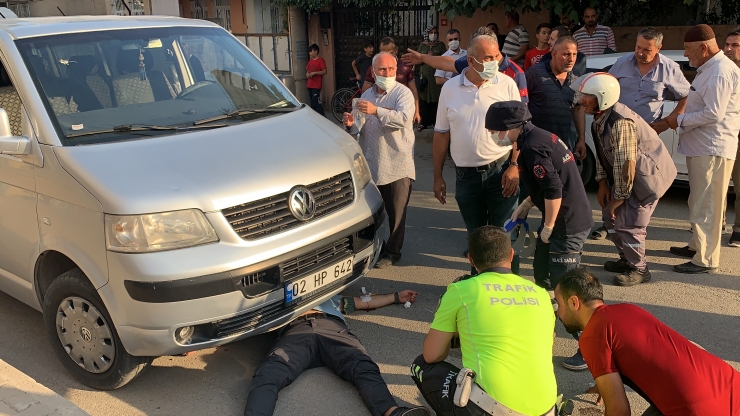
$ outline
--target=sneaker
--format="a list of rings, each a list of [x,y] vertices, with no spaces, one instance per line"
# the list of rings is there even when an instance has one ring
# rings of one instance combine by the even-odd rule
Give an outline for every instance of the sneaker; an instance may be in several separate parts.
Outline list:
[[[393,265],[399,261],[401,257],[399,256],[389,255],[385,255],[378,260],[375,266],[375,267],[379,269],[383,269],[389,267]]]
[[[610,272],[617,273],[623,273],[628,271],[633,268],[627,263],[625,259],[621,259],[617,261],[609,261],[605,262],[604,267],[605,270]]]
[[[392,412],[389,416],[429,416],[431,415],[428,409],[422,406],[418,406],[413,408],[405,407],[399,407]]]
[[[636,269],[631,269],[625,273],[620,274],[614,277],[614,284],[620,286],[633,286],[641,283],[645,283],[649,282],[651,278],[651,272],[647,269],[643,272]]]
[[[583,371],[588,369],[587,365],[581,354],[580,348],[573,356],[565,359],[562,365],[567,369],[574,371]]]
[[[691,249],[687,246],[681,247],[670,247],[670,253],[674,254],[675,255],[688,258],[692,258],[696,253],[696,251]]]
[[[733,231],[731,236],[729,240],[729,244],[728,245],[732,247],[740,247],[740,232],[737,231]]]
[[[589,239],[596,240],[600,240],[604,239],[608,236],[608,232],[606,228],[607,227],[601,226],[595,230],[589,235]]]

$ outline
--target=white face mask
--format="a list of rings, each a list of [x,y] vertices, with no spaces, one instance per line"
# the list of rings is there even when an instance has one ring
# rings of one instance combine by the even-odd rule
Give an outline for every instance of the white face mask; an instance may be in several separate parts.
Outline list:
[[[432,42],[437,40],[437,34],[433,33],[431,33],[428,35],[429,41],[433,41]]]
[[[396,78],[394,77],[385,77],[375,74],[375,85],[382,90],[387,91],[391,89],[396,83]]]
[[[483,72],[477,71],[474,67],[473,69],[485,80],[489,80],[495,78],[499,68],[499,64],[498,60],[494,60],[482,63],[478,61],[474,56],[473,60],[479,64],[483,65]]]
[[[453,40],[449,42],[449,49],[455,51],[453,50],[457,50],[459,47],[459,41],[457,40]]]
[[[499,137],[500,131],[494,131],[490,132],[490,136],[492,141],[499,146],[503,147],[512,146],[517,141],[517,137],[513,137],[515,132],[518,136],[518,132],[510,130],[505,133],[502,138]]]

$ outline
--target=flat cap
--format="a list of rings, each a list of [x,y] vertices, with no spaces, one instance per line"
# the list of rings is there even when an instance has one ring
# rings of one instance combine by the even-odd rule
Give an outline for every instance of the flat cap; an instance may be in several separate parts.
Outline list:
[[[684,38],[684,42],[688,43],[693,42],[707,41],[715,38],[715,34],[710,26],[705,24],[700,24],[694,26],[687,31]]]
[[[526,105],[520,101],[503,101],[492,104],[488,109],[485,120],[485,127],[487,130],[502,131],[510,130],[519,126],[525,122],[531,120],[532,117]]]

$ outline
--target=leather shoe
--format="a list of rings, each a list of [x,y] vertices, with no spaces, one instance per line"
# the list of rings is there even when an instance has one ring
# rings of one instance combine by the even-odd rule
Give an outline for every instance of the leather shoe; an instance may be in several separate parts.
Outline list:
[[[643,272],[636,269],[631,269],[625,273],[620,274],[614,277],[614,284],[620,286],[633,286],[642,283],[648,283],[651,279],[651,272],[647,269]]]
[[[691,262],[681,264],[673,266],[673,270],[680,273],[689,274],[709,273],[710,272],[716,270],[716,267],[707,267],[696,265]]]
[[[692,258],[696,253],[696,251],[691,249],[687,246],[682,247],[678,247],[672,246],[674,247],[670,247],[670,253],[671,253],[675,255],[688,258]]]
[[[617,273],[623,273],[632,270],[632,267],[627,263],[625,259],[621,259],[617,261],[609,261],[605,262],[604,267],[606,271]]]

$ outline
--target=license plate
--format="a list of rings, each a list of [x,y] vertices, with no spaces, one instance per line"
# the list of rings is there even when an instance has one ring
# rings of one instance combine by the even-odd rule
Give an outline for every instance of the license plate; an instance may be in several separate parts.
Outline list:
[[[313,273],[305,277],[289,282],[285,283],[285,303],[291,303],[303,297],[352,273],[353,269],[353,257],[350,257],[323,269]]]

